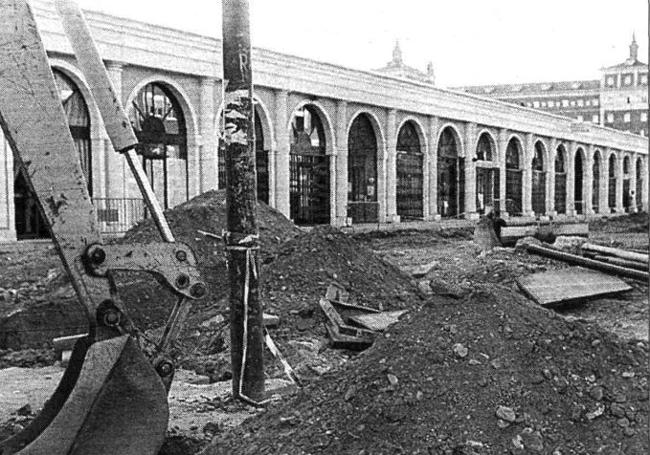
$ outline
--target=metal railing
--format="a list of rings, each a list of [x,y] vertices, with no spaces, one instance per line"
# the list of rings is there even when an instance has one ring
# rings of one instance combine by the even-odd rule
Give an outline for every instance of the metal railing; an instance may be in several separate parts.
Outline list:
[[[122,235],[125,233],[138,222],[145,218],[146,214],[144,200],[137,198],[93,198],[93,203],[96,209],[100,229],[103,234],[114,235]]]

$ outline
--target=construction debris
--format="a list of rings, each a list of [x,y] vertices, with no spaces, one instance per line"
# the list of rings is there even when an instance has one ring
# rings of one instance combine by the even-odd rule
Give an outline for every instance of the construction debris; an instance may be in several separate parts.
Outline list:
[[[621,249],[608,247],[597,245],[590,243],[584,243],[581,247],[583,251],[588,251],[598,253],[609,256],[612,256],[630,261],[639,262],[645,264],[646,268],[649,262],[649,258],[648,254],[643,254],[635,252],[628,251]]]
[[[564,223],[552,222],[554,223],[516,224],[512,223],[522,223],[514,220],[509,220],[507,225],[501,228],[501,243],[504,245],[513,245],[520,239],[527,237],[533,237],[546,242],[551,243],[559,236],[567,236],[588,237],[589,233],[589,225],[585,223],[568,222]]]
[[[396,310],[398,311],[383,312],[376,314],[365,314],[350,316],[350,321],[357,323],[357,324],[370,330],[380,332],[386,330],[391,325],[397,322],[401,316],[407,312],[407,310]]]
[[[570,303],[600,296],[617,294],[631,290],[631,286],[619,279],[600,272],[579,267],[571,267],[560,270],[543,272],[517,278],[517,283],[521,290],[540,305],[547,306]]]

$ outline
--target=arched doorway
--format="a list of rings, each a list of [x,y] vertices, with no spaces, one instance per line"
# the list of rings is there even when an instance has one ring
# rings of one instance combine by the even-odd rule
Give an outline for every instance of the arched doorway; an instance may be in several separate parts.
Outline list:
[[[522,170],[521,165],[522,161],[522,150],[521,145],[518,139],[513,137],[508,143],[506,150],[506,203],[505,205],[507,213],[512,216],[520,216],[523,214],[522,199]]]
[[[555,211],[559,214],[566,214],[567,175],[566,170],[566,148],[561,144],[556,150],[555,161],[554,159],[555,195]]]
[[[639,212],[643,210],[642,198],[643,188],[643,167],[642,158],[638,157],[636,161],[636,183],[635,181],[636,188],[635,201],[637,209]]]
[[[616,209],[616,200],[617,196],[616,192],[617,174],[616,158],[615,154],[611,154],[608,160],[609,165],[608,186],[608,207],[611,213],[614,213]]]
[[[187,200],[189,195],[188,178],[187,147],[187,133],[185,119],[179,103],[169,87],[162,83],[153,82],[144,86],[137,94],[133,100],[129,110],[129,116],[139,142],[137,152],[142,156],[142,164],[154,191],[164,209],[167,209]]]
[[[546,215],[546,176],[544,159],[545,149],[542,143],[538,141],[535,143],[532,164],[532,209],[536,215]]]
[[[578,148],[575,155],[574,162],[574,207],[577,214],[584,214],[585,210],[584,195],[584,153],[582,148]]]
[[[407,121],[400,129],[397,141],[397,157],[396,162],[397,186],[396,190],[397,214],[403,219],[423,219],[423,152],[415,122]]]
[[[629,156],[625,156],[623,162],[623,206],[626,213],[629,213],[631,210],[633,202],[633,188],[631,187],[630,172],[630,160]]]
[[[326,153],[326,140],[323,124],[316,110],[312,106],[308,105],[299,109],[294,113],[291,124],[292,132],[290,139],[290,217],[297,225],[328,224],[330,219],[330,206],[329,191],[330,187],[329,166],[329,157]]]
[[[52,69],[54,77],[68,122],[73,141],[77,150],[81,167],[86,180],[88,191],[92,197],[92,160],[90,134],[90,117],[87,105],[77,85],[66,75],[60,70]],[[14,163],[14,197],[16,234],[18,239],[46,238],[50,236],[37,204],[37,200],[29,188],[24,173],[15,160]]]
[[[255,148],[256,164],[257,186],[257,199],[267,204],[269,203],[269,151],[267,146],[265,149],[265,140],[264,131],[257,107],[255,107],[254,112]],[[225,189],[227,184],[226,180],[225,157],[225,144],[221,138],[218,139],[218,170],[218,189]]]
[[[445,127],[441,134],[438,143],[438,213],[443,217],[455,217],[461,215],[464,211],[464,160],[459,155],[459,145],[460,141],[452,127]]]
[[[592,209],[594,213],[599,213],[600,207],[600,190],[601,168],[601,159],[599,151],[595,151],[593,159],[593,165],[592,196]]]
[[[485,132],[479,136],[476,151],[476,205],[477,213],[484,214],[490,207],[500,211],[500,202],[499,198],[500,184],[500,180],[498,164],[494,160],[496,154],[494,142],[489,134]]]
[[[379,218],[379,205],[377,201],[377,140],[373,126],[367,114],[360,114],[353,121],[348,134],[348,215],[354,223],[377,222]]]

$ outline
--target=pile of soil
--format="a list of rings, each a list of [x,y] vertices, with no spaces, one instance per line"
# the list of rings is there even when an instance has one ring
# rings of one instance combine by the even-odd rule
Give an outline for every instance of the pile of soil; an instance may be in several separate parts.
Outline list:
[[[225,260],[224,243],[217,238],[199,233],[199,230],[220,236],[226,228],[226,211],[225,190],[207,192],[164,213],[177,242],[188,244],[195,254],[202,279],[208,285],[208,296],[193,303],[194,312],[200,312],[205,309],[226,308],[227,304],[224,300],[229,292]],[[138,327],[145,330],[156,327],[165,322],[176,298],[147,274],[118,274],[118,285],[122,300],[128,303],[128,311]],[[262,202],[258,202],[258,220],[262,262],[270,260],[280,245],[301,232],[294,224],[280,213]],[[127,232],[121,243],[147,243],[162,240],[152,219],[146,219]]]
[[[522,453],[573,453],[644,454],[648,452],[647,426],[648,422],[647,342],[624,342],[588,323],[566,321],[552,312],[534,305],[518,294],[488,285],[481,285],[461,301],[437,297],[418,311],[410,313],[384,335],[373,347],[338,371],[326,374],[285,402],[246,422],[241,427],[216,438],[204,454],[324,453],[343,454],[401,453],[480,454]]]

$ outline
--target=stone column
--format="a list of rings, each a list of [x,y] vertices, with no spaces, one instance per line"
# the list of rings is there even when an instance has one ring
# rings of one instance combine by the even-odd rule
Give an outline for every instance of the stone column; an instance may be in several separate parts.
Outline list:
[[[547,156],[545,157],[546,179],[546,216],[557,216],[557,213],[555,209],[555,159],[556,149],[559,144],[557,139],[551,138],[549,141],[549,146]]]
[[[348,148],[347,125],[347,101],[339,100],[336,104],[336,119],[335,128],[337,153],[335,158],[336,162],[336,173],[335,177],[336,187],[336,216],[334,222],[335,226],[345,226],[347,222],[348,190]]]
[[[476,154],[475,146],[476,138],[476,133],[477,127],[475,123],[470,122],[466,124],[465,135],[465,217],[468,219],[475,219],[478,217],[476,211],[476,175],[474,158]]]
[[[114,151],[111,143],[102,126],[102,135],[104,136],[102,149],[105,154],[105,196],[108,198],[120,198],[129,197],[128,186],[128,180],[133,179],[123,157]],[[116,62],[106,62],[105,64],[108,74],[116,93],[120,98],[123,103],[125,103],[123,92],[122,76],[123,70],[123,64]],[[125,110],[128,110],[128,106],[125,106]],[[98,150],[99,154],[103,151]]]
[[[646,154],[641,160],[641,170],[642,174],[641,175],[643,180],[641,182],[641,203],[644,212],[648,213],[648,158]]]
[[[577,151],[577,145],[573,140],[569,145],[568,151],[566,175],[566,215],[571,217],[576,215],[575,204],[575,155]]]
[[[387,222],[400,222],[399,218],[397,214],[396,201],[396,193],[397,175],[396,167],[397,151],[396,110],[391,108],[387,113],[386,132],[387,157],[386,164],[386,202]]]
[[[623,202],[623,186],[624,174],[623,167],[624,155],[623,151],[618,151],[616,157],[617,168],[616,171],[616,194],[615,211],[617,214],[621,214],[625,213]]]
[[[584,164],[586,166],[584,174],[583,183],[584,214],[589,215],[593,215],[594,213],[592,202],[593,198],[593,169],[594,161],[593,157],[594,153],[594,149],[593,145],[588,145],[586,148],[586,158]]]
[[[636,165],[636,161],[637,157],[636,154],[631,154],[630,159],[630,189],[632,190],[630,200],[631,198],[630,205],[630,212],[634,213],[638,212],[638,208],[636,202],[636,184],[637,178]]]
[[[524,155],[522,176],[523,198],[523,216],[533,216],[532,205],[532,158],[534,154],[534,142],[532,133],[526,134]]]
[[[430,117],[428,122],[429,154],[428,168],[429,180],[429,186],[424,188],[428,193],[429,210],[428,215],[430,220],[437,220],[441,218],[438,212],[438,196],[437,192],[438,188],[437,174],[438,166],[438,141],[439,119],[438,117]]]
[[[497,161],[499,168],[499,189],[500,211],[501,217],[507,218],[508,214],[506,210],[506,153],[508,142],[508,129],[499,129],[497,145]]]
[[[277,147],[275,151],[275,208],[287,217],[290,217],[290,200],[289,196],[290,174],[290,143],[288,125],[288,92],[285,90],[278,90],[275,94],[275,126]]]
[[[202,77],[200,81],[200,105],[199,109],[200,115],[199,121],[201,138],[199,161],[199,193],[218,188],[218,169],[217,138],[215,130],[215,79],[210,77]]]
[[[600,184],[600,193],[599,210],[600,214],[607,215],[611,214],[611,211],[609,207],[609,157],[610,149],[604,147],[603,152],[603,156],[601,169]]]

